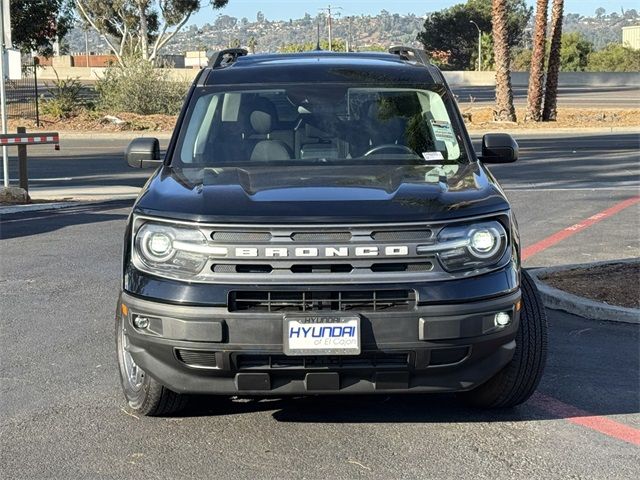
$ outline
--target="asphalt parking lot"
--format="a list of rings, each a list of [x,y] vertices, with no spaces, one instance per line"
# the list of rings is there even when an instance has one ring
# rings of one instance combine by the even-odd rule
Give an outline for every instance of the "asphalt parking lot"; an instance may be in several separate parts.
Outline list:
[[[640,372],[638,326],[595,321],[549,310],[550,346],[547,370],[535,398],[510,412],[481,412],[463,407],[453,396],[381,396],[272,399],[268,400],[196,398],[184,415],[168,418],[136,418],[125,411],[116,371],[113,332],[113,317],[118,287],[122,236],[129,200],[46,212],[7,215],[0,217],[1,297],[0,348],[0,467],[3,478],[100,478],[422,478],[637,478],[640,474]],[[509,194],[519,221],[525,248],[541,245],[524,261],[528,267],[640,256],[640,202],[629,206],[554,244],[546,241],[552,235],[638,195],[640,184],[638,135],[521,138],[521,161],[491,168]],[[80,142],[66,146],[66,156],[35,155],[30,167],[35,186],[111,182],[115,186],[140,186],[148,172],[127,170],[120,156],[125,140]]]

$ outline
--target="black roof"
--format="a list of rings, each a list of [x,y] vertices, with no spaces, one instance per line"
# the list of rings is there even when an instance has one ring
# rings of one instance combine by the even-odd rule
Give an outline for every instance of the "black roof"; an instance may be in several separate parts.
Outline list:
[[[240,55],[225,63],[215,62],[203,72],[198,81],[199,85],[218,85],[264,83],[303,83],[316,82],[320,83],[337,82],[384,83],[442,84],[444,81],[440,72],[434,65],[417,61],[410,61],[396,54],[372,52],[358,53],[347,53],[320,51],[303,52],[305,53]]]

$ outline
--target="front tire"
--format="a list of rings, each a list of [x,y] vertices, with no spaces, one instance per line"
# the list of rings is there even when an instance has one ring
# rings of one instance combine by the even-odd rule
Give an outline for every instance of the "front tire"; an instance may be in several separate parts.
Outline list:
[[[545,309],[536,286],[528,273],[523,270],[521,275],[522,305],[519,328],[516,337],[516,348],[513,358],[507,366],[487,382],[473,390],[460,394],[464,401],[473,406],[483,408],[506,408],[518,405],[526,401],[536,390],[543,373],[546,360],[547,346],[547,321]]]
[[[131,328],[126,323],[121,316],[117,316],[116,323],[116,345],[121,384],[129,408],[135,413],[147,416],[160,416],[172,414],[184,408],[187,401],[186,397],[166,388],[148,375],[136,364],[128,350],[129,341],[127,334],[127,328]]]

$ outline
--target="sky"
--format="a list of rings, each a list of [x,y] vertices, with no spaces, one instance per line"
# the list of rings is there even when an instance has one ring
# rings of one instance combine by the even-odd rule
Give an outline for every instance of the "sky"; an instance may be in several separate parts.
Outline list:
[[[300,18],[307,12],[314,16],[322,8],[329,6],[330,0],[319,1],[315,0],[230,0],[227,7],[215,11],[208,6],[208,0],[201,0],[202,5],[207,5],[190,19],[189,24],[201,25],[213,22],[218,14],[223,14],[239,18],[246,17],[251,21],[255,21],[257,12],[262,11],[268,20],[284,20]],[[460,3],[465,3],[467,0],[399,0],[395,1],[367,0],[333,0],[332,6],[340,6],[343,10],[335,10],[343,15],[376,14],[385,9],[391,13],[423,15],[428,12],[435,11]],[[638,0],[572,0],[565,0],[565,13],[575,13],[592,16],[598,7],[602,7],[609,12],[614,10],[619,13],[621,6],[625,9],[640,9]],[[530,5],[534,5],[536,0],[526,0]]]

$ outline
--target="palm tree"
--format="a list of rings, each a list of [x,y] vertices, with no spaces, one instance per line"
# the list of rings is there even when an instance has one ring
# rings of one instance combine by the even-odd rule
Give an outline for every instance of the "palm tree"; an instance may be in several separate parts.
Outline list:
[[[551,40],[547,74],[545,92],[545,97],[542,117],[543,121],[555,121],[557,117],[557,93],[560,64],[561,43],[564,0],[553,0],[551,27]]]
[[[511,84],[510,69],[510,48],[508,43],[507,8],[507,0],[493,0],[492,7],[492,33],[494,41],[494,59],[496,71],[496,105],[493,113],[494,121],[516,121],[516,115],[513,103],[513,93]]]
[[[543,94],[544,70],[546,39],[547,20],[548,0],[537,0],[533,43],[528,90],[528,95],[527,112],[524,120],[530,120],[538,122],[542,120],[542,108]]]

